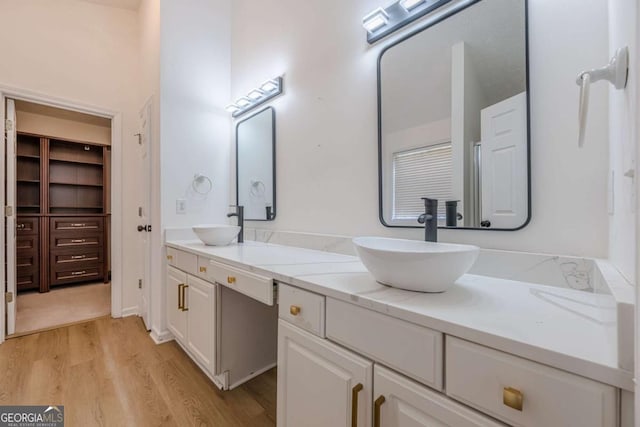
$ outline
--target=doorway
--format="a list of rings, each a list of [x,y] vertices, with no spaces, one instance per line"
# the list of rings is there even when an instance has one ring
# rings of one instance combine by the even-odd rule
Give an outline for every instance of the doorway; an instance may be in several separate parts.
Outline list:
[[[97,214],[101,206],[97,202],[102,191],[103,215],[109,208],[110,218],[97,225],[82,221],[74,222],[72,226],[93,227],[93,236],[70,238],[65,243],[83,240],[88,241],[95,240],[102,229],[109,244],[103,251],[103,260],[105,267],[96,275],[95,270],[100,268],[94,265],[94,269],[84,268],[72,272],[89,282],[95,280],[95,285],[102,284],[100,299],[108,301],[105,312],[113,317],[122,317],[122,220],[123,210],[121,197],[113,197],[122,193],[122,117],[121,113],[37,94],[19,89],[0,87],[0,107],[2,115],[8,119],[15,112],[15,101],[36,104],[38,108],[52,108],[61,110],[63,115],[83,114],[97,121],[106,121],[111,124],[101,132],[111,139],[110,153],[105,157],[105,145],[93,140],[88,144],[82,144],[80,157],[86,160],[85,156],[93,156],[102,150],[103,168],[109,168],[109,177],[103,180],[101,185],[110,187],[110,191],[99,190],[99,181],[83,182],[84,186],[94,189],[73,191],[62,189],[55,190],[61,202],[50,205],[58,208],[58,216],[67,216],[70,212],[65,208],[74,207],[80,201],[90,201],[84,208],[88,213]],[[19,127],[14,125],[17,121],[3,120],[0,124],[1,130],[9,137],[14,133],[16,144],[6,144],[0,152],[0,176],[4,177],[8,174],[16,178],[11,185],[8,180],[0,188],[0,198],[8,202],[13,199],[14,204],[6,203],[6,209],[0,210],[0,220],[5,224],[0,235],[0,247],[7,245],[5,261],[0,264],[0,276],[5,278],[7,292],[0,293],[0,343],[8,336],[7,332],[16,333],[16,309],[20,310],[17,274],[17,226],[26,223],[17,219],[26,211],[19,212],[18,206],[29,207],[35,211],[37,203],[28,203],[24,198],[35,200],[33,194],[38,193],[38,201],[41,209],[43,202],[41,189],[17,191],[17,173],[24,174],[24,170],[17,163],[17,138]],[[70,304],[67,310],[81,317],[83,311],[76,302],[90,299],[86,294],[92,285],[87,286],[80,292],[80,287],[71,286],[71,279],[62,274],[54,275],[56,271],[49,268],[47,272],[47,283],[50,287],[50,292],[33,296],[33,298],[45,295],[52,300],[61,299],[53,291],[63,292],[69,289],[75,291],[73,297],[67,300]],[[72,137],[67,141],[55,134],[48,140],[56,139],[56,154],[65,153],[62,157],[69,154],[64,146],[67,143],[81,143],[86,141]],[[53,180],[61,188],[66,185],[80,183],[72,181],[79,176],[69,172],[69,168],[58,168],[56,179],[68,172],[72,178],[71,182]],[[45,185],[42,181],[38,183],[35,178],[28,184],[30,178],[22,177],[26,186]],[[7,155],[12,146],[16,162],[7,162]],[[51,171],[45,171],[46,175],[41,172],[39,178],[52,181]],[[60,254],[58,261],[67,261],[70,257],[79,255],[66,254],[66,259]],[[44,223],[52,226],[51,210],[48,218]],[[65,228],[65,224],[59,221],[54,227]],[[30,301],[25,300],[24,308],[30,308]],[[49,314],[50,320],[55,321],[56,316]],[[22,149],[22,157],[30,155]],[[38,136],[38,140],[49,135],[45,134]],[[39,245],[41,253],[47,249]],[[90,175],[92,179],[97,178],[97,174]],[[74,159],[67,159],[70,165]],[[61,164],[66,159],[59,159]],[[39,290],[43,283],[38,283]],[[50,231],[46,230],[50,239]]]

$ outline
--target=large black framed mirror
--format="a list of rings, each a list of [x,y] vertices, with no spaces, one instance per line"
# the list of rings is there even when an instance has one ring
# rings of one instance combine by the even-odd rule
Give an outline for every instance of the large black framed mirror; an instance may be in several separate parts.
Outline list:
[[[423,197],[439,199],[438,226],[449,228],[503,230],[518,230],[528,223],[531,215],[527,0],[477,0],[462,9],[443,16],[385,48],[378,57],[378,129],[379,215],[381,223],[389,227],[423,227],[416,221],[425,211]]]
[[[275,147],[276,142],[275,125],[275,111],[272,107],[268,107],[239,122],[236,127],[236,197],[237,205],[244,206],[244,219],[254,221],[269,221],[275,219],[276,211]]]

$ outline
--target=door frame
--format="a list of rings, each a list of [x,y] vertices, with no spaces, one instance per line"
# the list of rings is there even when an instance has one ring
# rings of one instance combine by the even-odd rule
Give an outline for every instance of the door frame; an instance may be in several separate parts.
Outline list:
[[[0,85],[0,135],[5,136],[5,104],[7,98],[35,103],[111,119],[111,263],[111,316],[115,318],[122,317],[123,271],[123,216],[124,212],[122,198],[123,191],[122,174],[123,158],[122,113],[106,108],[44,94],[20,88]],[[6,326],[5,315],[6,304],[4,286],[0,295],[0,344],[4,342]],[[4,182],[5,177],[4,154],[0,154],[0,183]],[[0,253],[5,257],[4,251],[5,235],[4,229],[0,226]],[[5,269],[4,262],[0,262],[0,278],[5,277]],[[0,200],[5,201],[4,185],[0,185]],[[4,207],[0,211],[0,224],[4,223],[5,217]]]

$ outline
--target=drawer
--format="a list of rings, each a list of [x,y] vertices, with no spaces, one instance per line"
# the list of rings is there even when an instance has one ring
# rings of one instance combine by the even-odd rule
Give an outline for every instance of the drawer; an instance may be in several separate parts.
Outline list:
[[[25,252],[19,251],[16,257],[16,266],[19,275],[21,271],[37,271],[39,268],[39,259],[38,252],[36,251]]]
[[[256,274],[247,272],[203,257],[198,257],[198,275],[204,279],[213,282],[221,284],[268,305],[274,305],[274,288],[273,279]]]
[[[104,227],[104,218],[100,217],[55,217],[51,219],[51,233],[66,233],[72,231],[82,231],[101,232]]]
[[[38,235],[23,235],[19,234],[16,238],[16,250],[19,252],[38,252],[39,248],[38,241],[39,243]]]
[[[17,284],[17,291],[34,290],[39,289],[39,269],[22,269],[18,268],[16,286]]]
[[[327,297],[326,306],[326,336],[330,339],[352,349],[368,357],[438,390],[443,390],[443,334],[439,332],[357,306]]]
[[[188,273],[193,275],[197,275],[198,267],[198,258],[196,255],[183,251],[174,248],[168,247],[166,249],[167,259],[167,263],[172,266],[182,270]]]
[[[575,375],[463,340],[447,336],[446,341],[446,389],[449,396],[515,426],[552,426],[615,427],[617,423],[617,396],[615,388]]]
[[[89,248],[102,247],[102,235],[79,236],[55,235],[50,235],[50,245],[52,250],[67,248]]]
[[[17,236],[32,235],[38,235],[39,229],[39,218],[35,217],[18,217],[16,227]]]
[[[81,250],[63,251],[59,250],[54,253],[51,253],[50,262],[53,267],[62,266],[70,266],[90,262],[97,263],[103,262],[103,252],[101,247],[99,248],[93,248]]]
[[[85,281],[98,280],[103,278],[102,265],[95,263],[91,265],[81,266],[77,266],[74,268],[56,270],[56,269],[51,268],[51,285],[55,285]]]
[[[278,284],[278,293],[279,317],[291,323],[316,335],[324,338],[325,334],[325,297],[308,291],[284,284]]]

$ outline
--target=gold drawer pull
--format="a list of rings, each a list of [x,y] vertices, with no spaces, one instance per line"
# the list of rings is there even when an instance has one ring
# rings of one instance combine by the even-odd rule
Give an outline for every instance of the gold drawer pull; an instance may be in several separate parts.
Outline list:
[[[86,271],[77,271],[70,273],[74,276],[77,276],[86,274]]]
[[[73,255],[75,256],[71,256],[71,258],[72,260],[83,259],[87,256],[85,255]]]
[[[382,404],[386,401],[385,397],[382,395],[375,400],[374,405],[374,427],[380,427],[381,423],[381,408]]]
[[[357,385],[353,387],[352,392],[352,421],[351,423],[352,427],[357,427],[358,423],[358,396],[359,392],[363,390],[363,386],[360,382]]]
[[[167,260],[171,261],[173,260],[173,256],[172,255],[168,255],[166,256]]]
[[[83,243],[87,240],[83,239],[73,239],[72,238],[71,243]]]
[[[86,224],[84,223],[71,223],[70,226],[76,228],[82,227],[86,227]]]
[[[290,314],[294,316],[297,316],[301,311],[301,307],[295,305],[291,305],[290,308]]]
[[[523,393],[516,389],[509,387],[505,387],[503,390],[503,403],[507,406],[519,411],[522,411],[523,407]]]
[[[228,284],[232,284],[236,283],[236,277],[232,276],[228,276],[227,278],[227,282]]]
[[[182,311],[189,311],[189,307],[185,307],[185,291],[189,286],[183,284],[182,289]]]
[[[199,266],[199,272],[202,273],[206,273],[207,269],[205,266],[201,266],[200,268]]]

